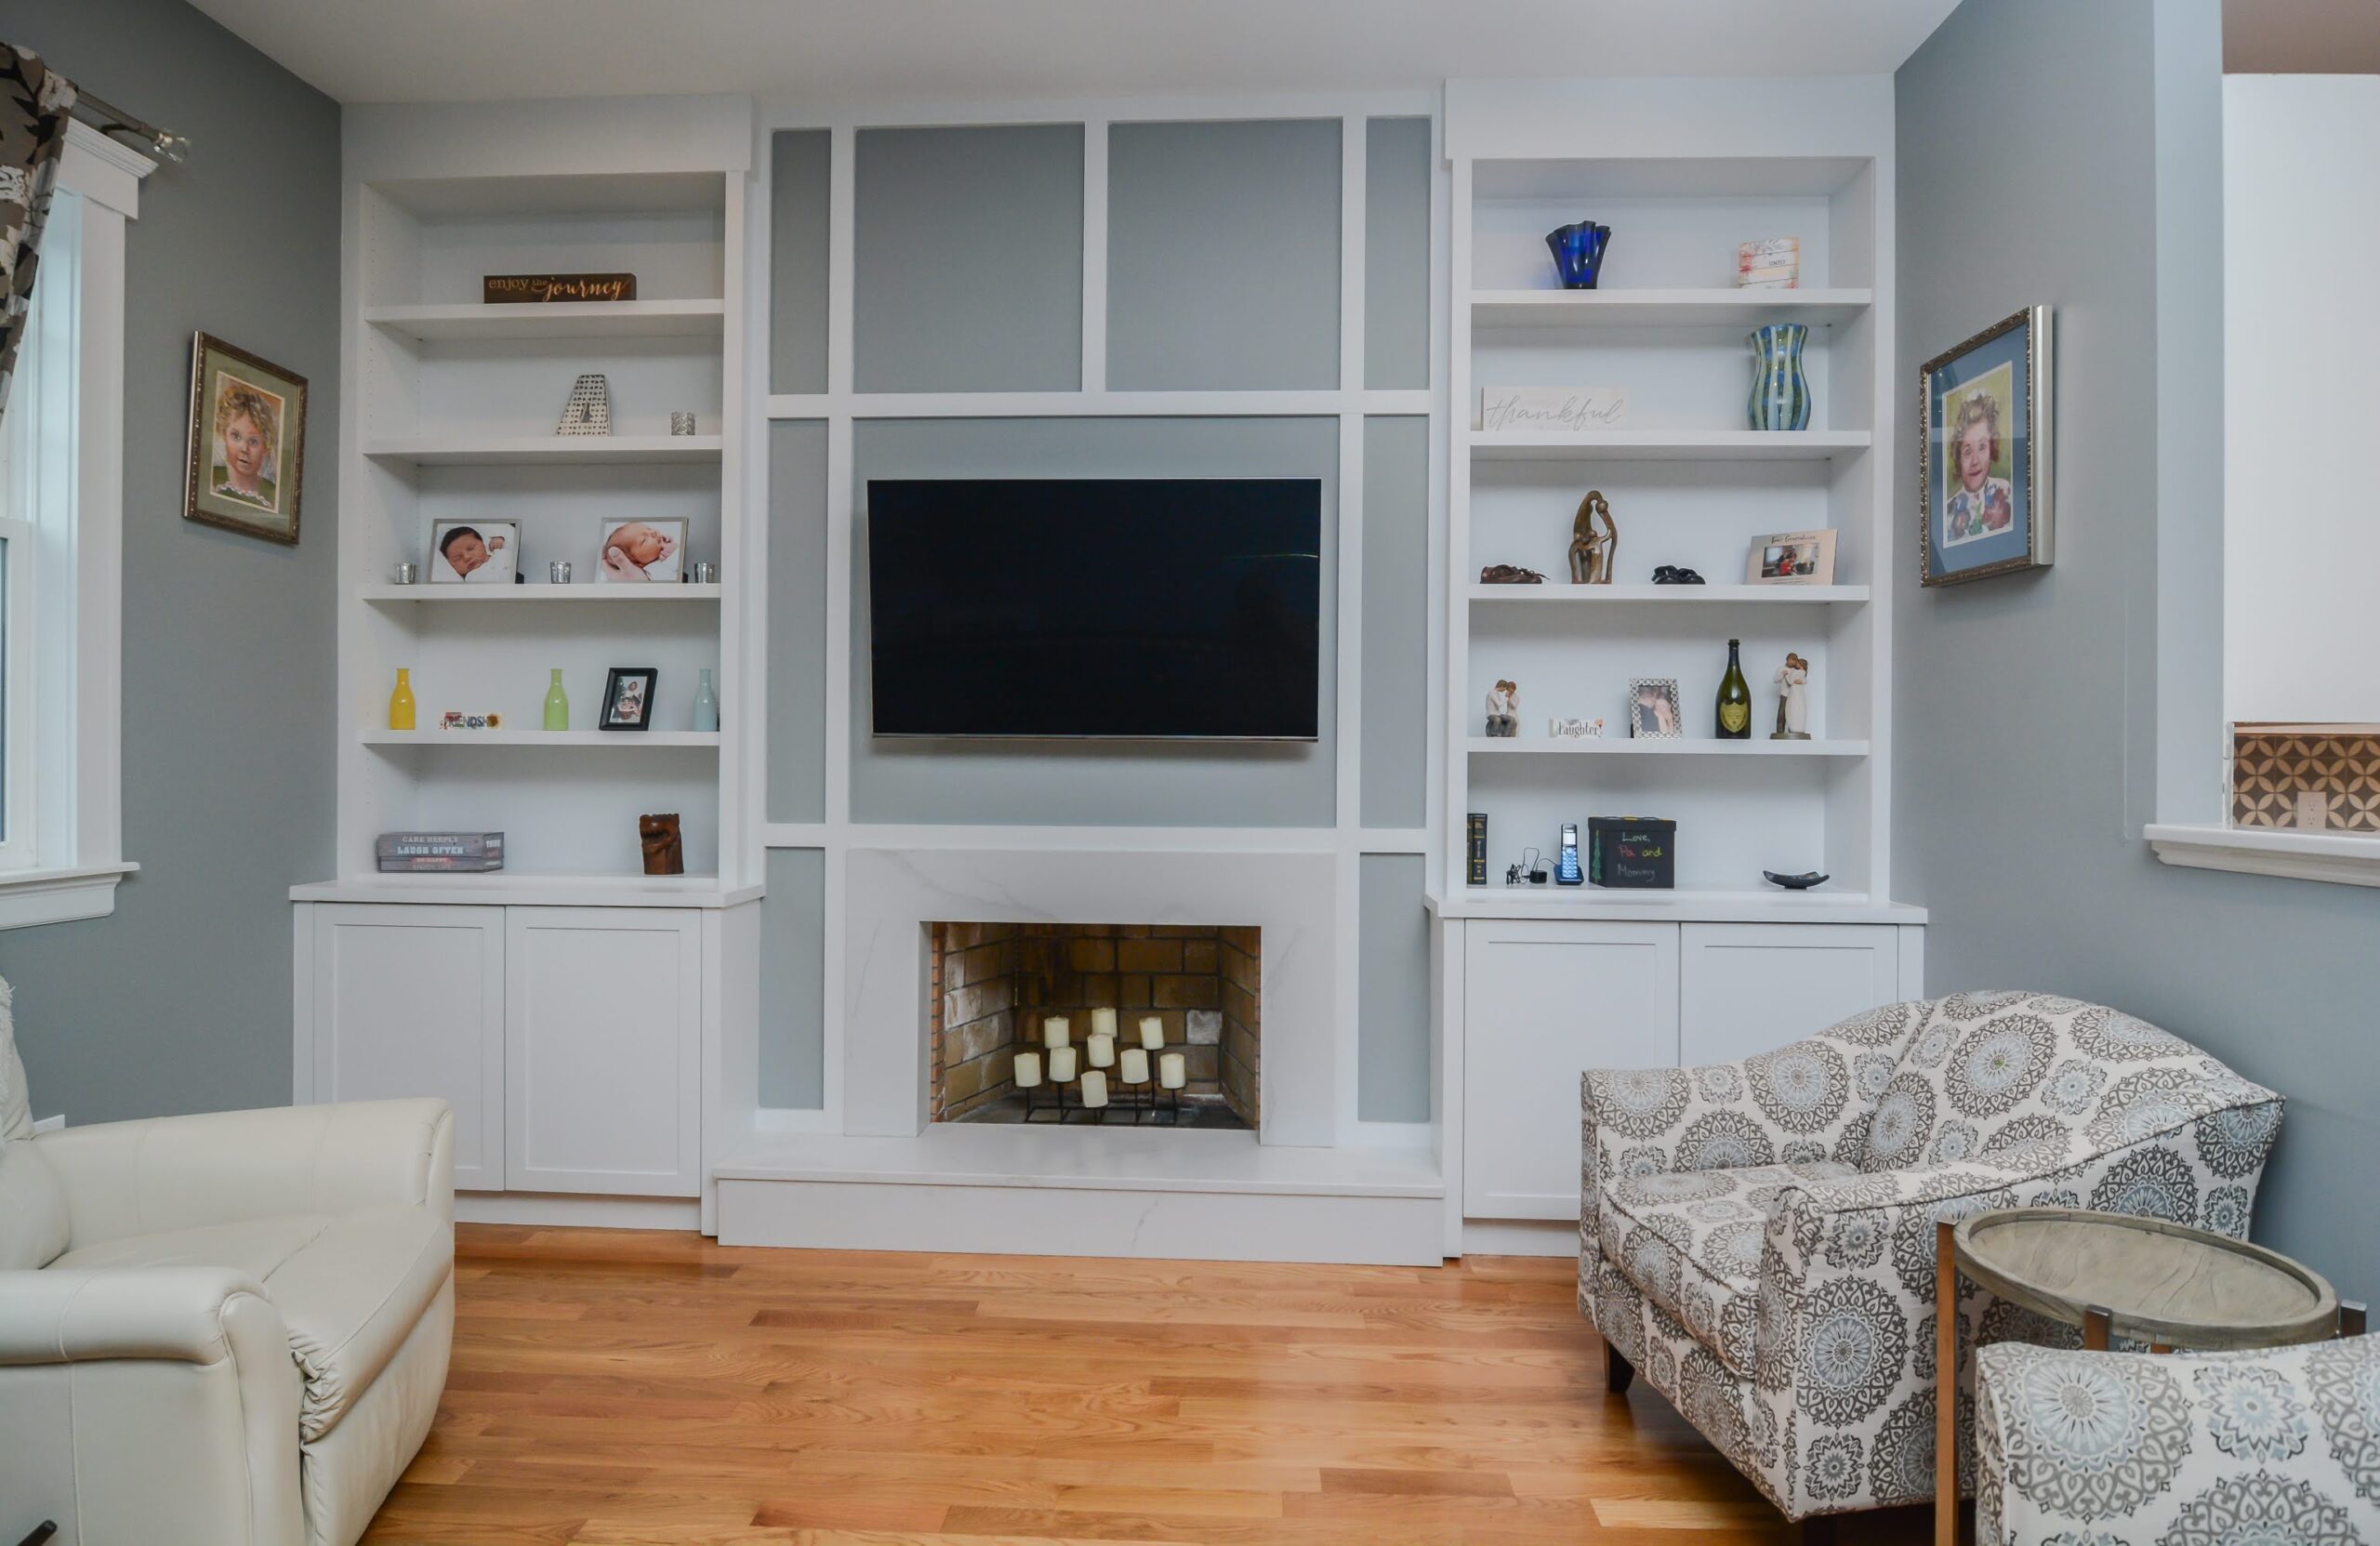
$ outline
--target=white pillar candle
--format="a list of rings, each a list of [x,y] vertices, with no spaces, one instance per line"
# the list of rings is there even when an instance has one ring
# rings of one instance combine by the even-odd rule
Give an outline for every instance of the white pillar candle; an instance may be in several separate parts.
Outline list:
[[[1141,1019],[1138,1024],[1141,1046],[1150,1050],[1160,1050],[1164,1045],[1164,1034],[1162,1019],[1157,1016],[1147,1016]]]
[[[1043,1022],[1043,1042],[1046,1047],[1053,1049],[1066,1047],[1069,1041],[1070,1021],[1064,1016],[1049,1016]]]
[[[1095,1032],[1086,1039],[1087,1061],[1091,1067],[1101,1069],[1112,1067],[1116,1060],[1115,1036]]]
[[[1091,1010],[1091,1034],[1107,1036],[1112,1038],[1116,1036],[1117,1028],[1117,1011],[1111,1007],[1102,1007]]]
[[[1080,1089],[1082,1103],[1087,1109],[1104,1108],[1108,1103],[1108,1093],[1105,1074],[1093,1068],[1083,1075]]]
[[[1048,1051],[1049,1076],[1052,1081],[1062,1084],[1075,1080],[1077,1070],[1077,1050],[1070,1046],[1054,1046]]]
[[[1038,1087],[1042,1082],[1042,1066],[1040,1054],[1031,1051],[1017,1053],[1014,1062],[1014,1083],[1018,1088],[1029,1089]]]
[[[1121,1052],[1120,1068],[1120,1079],[1123,1084],[1135,1086],[1145,1084],[1149,1079],[1148,1053],[1144,1050],[1139,1048],[1130,1048]]]
[[[1164,1089],[1179,1090],[1186,1086],[1186,1060],[1183,1054],[1179,1052],[1161,1053],[1158,1061],[1159,1076],[1158,1082]]]

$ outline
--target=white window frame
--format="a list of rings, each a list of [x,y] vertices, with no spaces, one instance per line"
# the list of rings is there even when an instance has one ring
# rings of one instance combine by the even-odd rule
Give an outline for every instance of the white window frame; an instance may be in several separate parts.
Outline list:
[[[10,610],[12,630],[30,637],[33,667],[29,678],[12,671],[10,745],[30,750],[30,787],[12,776],[9,799],[27,800],[31,820],[9,830],[30,842],[30,852],[10,840],[0,864],[0,930],[106,916],[113,912],[115,885],[138,867],[123,858],[121,778],[121,602],[126,235],[138,212],[139,186],[155,163],[76,122],[72,124],[59,169],[59,189],[79,199],[80,230],[70,268],[57,264],[36,284],[65,283],[75,297],[75,355],[61,411],[69,415],[74,453],[69,471],[66,520],[25,533],[42,547],[34,604]],[[30,388],[20,378],[7,413],[29,412]]]

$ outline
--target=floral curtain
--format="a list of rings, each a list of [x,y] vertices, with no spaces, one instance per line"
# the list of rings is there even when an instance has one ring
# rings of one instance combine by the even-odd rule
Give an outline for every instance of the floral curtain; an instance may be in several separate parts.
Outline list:
[[[75,91],[71,82],[46,68],[35,55],[0,42],[0,413],[4,413],[36,275],[38,252]]]

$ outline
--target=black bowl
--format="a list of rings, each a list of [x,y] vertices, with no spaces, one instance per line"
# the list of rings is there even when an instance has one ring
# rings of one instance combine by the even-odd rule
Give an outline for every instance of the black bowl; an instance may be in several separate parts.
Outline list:
[[[1764,871],[1764,879],[1781,888],[1791,891],[1806,891],[1823,883],[1831,877],[1815,871],[1791,876]]]

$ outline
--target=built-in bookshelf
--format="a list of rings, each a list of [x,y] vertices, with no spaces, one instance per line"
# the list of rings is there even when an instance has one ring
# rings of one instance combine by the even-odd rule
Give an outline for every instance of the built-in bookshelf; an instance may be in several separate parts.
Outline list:
[[[373,898],[444,900],[551,882],[572,900],[639,905],[657,894],[641,871],[637,816],[667,811],[681,817],[688,875],[668,895],[697,895],[744,883],[736,777],[744,728],[731,707],[718,732],[694,728],[697,677],[709,669],[722,705],[736,703],[734,639],[746,584],[741,548],[744,177],[740,169],[687,165],[669,146],[639,145],[601,172],[560,143],[498,147],[481,176],[456,176],[426,152],[422,176],[401,175],[386,156],[350,185],[347,370],[339,511],[341,735],[337,874],[326,885],[365,886]],[[507,866],[501,885],[464,878],[410,891],[374,875],[375,835],[403,828],[506,831]],[[518,530],[517,585],[399,583],[395,566],[410,561],[430,575],[430,530],[441,519],[510,523]],[[720,563],[720,582],[659,586],[601,583],[601,535],[620,522],[659,517],[686,522],[683,564]],[[485,305],[483,275],[535,272],[633,272],[634,300]],[[629,733],[597,728],[607,674],[613,667],[658,669],[649,729]],[[555,427],[576,377],[596,371],[608,379],[611,434],[557,436]],[[390,730],[387,704],[398,667],[409,670],[419,729]],[[543,730],[542,706],[557,667],[572,707],[567,731]],[[502,717],[498,730],[441,730],[448,710]],[[697,434],[670,434],[675,411],[694,413]],[[572,563],[571,584],[549,583],[554,560]]]
[[[1456,150],[1453,165],[1448,714],[1445,905],[1456,915],[1528,917],[1596,916],[1622,905],[1678,918],[1809,919],[1887,904],[1888,555],[1892,456],[1881,442],[1891,390],[1890,279],[1877,233],[1890,196],[1877,158],[1738,155],[1468,158]],[[1550,855],[1563,823],[1623,813],[1676,819],[1678,890],[1672,893],[1569,893],[1502,885],[1506,867],[1530,848]],[[1765,432],[1747,427],[1751,329],[1772,320],[1804,323],[1813,411],[1806,429]],[[1568,433],[1475,429],[1481,387],[1613,387],[1628,393],[1627,414],[1611,428]],[[1755,535],[1822,528],[1836,533],[1833,584],[1786,587],[1747,584],[1747,555]],[[1603,493],[1620,529],[1613,585],[1569,584],[1572,518],[1589,489]],[[1616,231],[1598,289],[1561,290],[1543,243],[1547,231],[1585,218]],[[1799,287],[1744,291],[1732,285],[1738,243],[1784,234],[1801,239]],[[1678,681],[1686,732],[1676,739],[1629,738],[1629,684],[1639,677]],[[1790,650],[1811,664],[1811,740],[1776,740],[1773,675]],[[1753,740],[1717,740],[1712,706],[1733,637],[1754,695]],[[1518,737],[1484,736],[1485,695],[1501,680],[1519,684]],[[1467,885],[1463,835],[1467,812],[1488,815],[1488,887]],[[1831,873],[1827,888],[1805,896],[1763,889],[1762,871]],[[1547,576],[1542,585],[1482,585],[1488,564],[1524,565]],[[1555,739],[1549,720],[1602,719],[1601,738]],[[1704,586],[1652,584],[1662,564],[1697,570]]]

